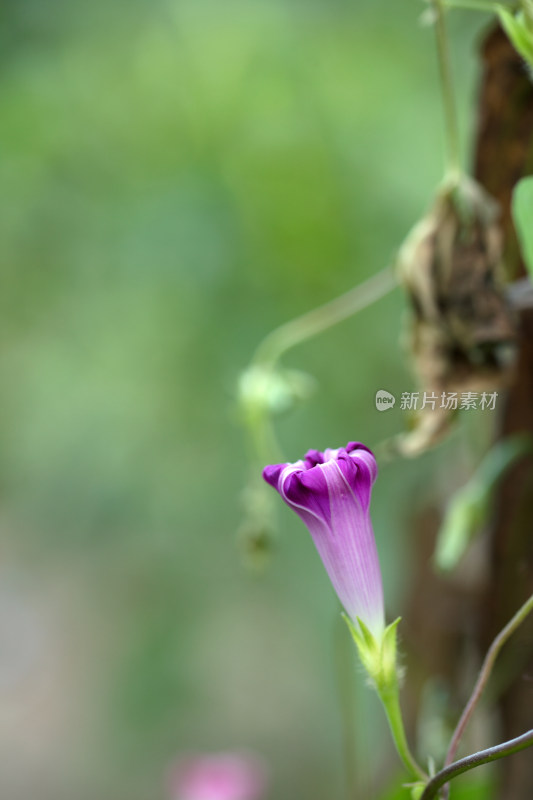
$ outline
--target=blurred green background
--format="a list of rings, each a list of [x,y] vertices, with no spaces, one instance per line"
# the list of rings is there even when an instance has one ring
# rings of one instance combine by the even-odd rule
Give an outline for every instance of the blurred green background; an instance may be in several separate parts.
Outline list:
[[[241,517],[240,494],[247,477],[246,448],[236,409],[235,383],[260,339],[273,327],[350,288],[389,263],[401,239],[427,206],[442,172],[443,137],[432,31],[419,24],[422,3],[378,0],[303,2],[296,0],[92,0],[5,0],[1,14],[1,177],[0,516],[2,551],[0,597],[0,794],[4,800],[154,800],[167,798],[165,775],[183,750],[255,749],[268,760],[275,800],[335,800],[342,796],[342,740],[332,644],[337,617],[336,600],[304,527],[279,503],[277,551],[268,570],[258,575],[245,570],[235,540]],[[309,402],[280,421],[277,430],[289,460],[311,447],[337,446],[355,438],[375,445],[405,426],[399,408],[382,415],[374,409],[375,390],[410,391],[414,384],[402,352],[404,300],[399,292],[288,355],[285,363],[316,375],[320,388]],[[409,581],[409,520],[424,500],[421,476],[430,484],[446,449],[413,462],[384,466],[374,494],[373,514],[391,614],[398,615]],[[375,700],[356,676],[359,770],[374,778],[385,767],[393,781],[395,765],[383,727],[374,727]],[[451,21],[465,141],[477,77],[473,45],[479,19],[462,13]]]

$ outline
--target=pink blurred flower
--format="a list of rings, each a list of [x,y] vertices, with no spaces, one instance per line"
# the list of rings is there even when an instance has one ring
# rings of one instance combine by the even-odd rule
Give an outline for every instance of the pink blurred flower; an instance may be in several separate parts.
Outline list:
[[[170,781],[170,800],[258,800],[263,794],[266,783],[266,776],[264,766],[258,758],[250,754],[229,752],[225,753],[190,755],[181,759],[171,772]]]

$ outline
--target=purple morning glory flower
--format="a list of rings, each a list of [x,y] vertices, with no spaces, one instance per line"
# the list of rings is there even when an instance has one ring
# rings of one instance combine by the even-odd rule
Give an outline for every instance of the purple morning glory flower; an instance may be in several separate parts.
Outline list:
[[[377,475],[377,464],[374,456],[368,448],[360,443],[351,442],[338,449],[326,449],[323,453],[315,450],[308,451],[304,459],[296,462],[267,466],[263,472],[264,479],[276,489],[288,505],[294,509],[307,526],[335,590],[347,613],[355,624],[358,617],[377,638],[384,632],[384,609],[381,573],[369,511],[371,489]]]

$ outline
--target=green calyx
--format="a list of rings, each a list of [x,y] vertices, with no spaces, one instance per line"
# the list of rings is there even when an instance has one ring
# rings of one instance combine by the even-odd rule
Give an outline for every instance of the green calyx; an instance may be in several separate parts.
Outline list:
[[[401,619],[399,618],[387,626],[379,638],[374,635],[360,618],[357,618],[357,626],[347,615],[343,614],[359,653],[360,660],[379,694],[385,693],[398,686],[397,652],[397,627]]]

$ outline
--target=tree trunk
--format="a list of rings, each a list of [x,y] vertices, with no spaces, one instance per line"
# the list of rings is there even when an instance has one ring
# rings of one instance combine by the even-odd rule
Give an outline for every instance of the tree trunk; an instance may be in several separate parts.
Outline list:
[[[420,707],[420,689],[430,676],[446,682],[450,690],[450,723],[454,725],[472,688],[475,673],[491,641],[533,591],[533,458],[524,458],[507,473],[498,490],[488,544],[488,558],[480,562],[478,550],[452,575],[442,579],[429,566],[440,521],[438,513],[434,508],[417,520],[414,545],[417,561],[410,604],[406,614],[404,632],[411,665],[417,665],[417,671],[410,669],[405,701],[414,724],[414,709]],[[511,213],[512,191],[521,177],[533,171],[533,84],[522,61],[499,27],[492,27],[480,46],[482,71],[478,107],[478,122],[472,160],[474,176],[501,205],[506,271],[510,282],[525,275]],[[491,686],[500,690],[496,699],[498,714],[496,740],[487,741],[486,730],[476,746],[483,747],[518,736],[533,727],[533,621],[524,624],[500,656]],[[519,312],[516,368],[504,396],[499,399],[501,412],[496,439],[523,432],[533,436],[533,307]],[[505,800],[533,800],[533,756],[530,749],[499,762],[503,783],[497,796]]]
[[[521,60],[499,27],[486,37],[482,47],[483,73],[479,105],[479,120],[474,159],[474,175],[501,204],[507,269],[510,278],[525,275],[511,218],[512,193],[517,180],[532,170],[533,84]],[[533,458],[526,458],[514,467],[502,483],[498,493],[490,543],[489,578],[481,605],[482,623],[479,642],[483,651],[533,590]],[[507,688],[498,699],[502,740],[514,737],[533,727],[533,625],[526,623],[502,656],[500,675],[505,674]],[[505,400],[498,433],[499,438],[522,432],[533,435],[533,308],[520,311],[517,365]],[[533,757],[530,750],[502,761],[503,781],[501,797],[507,800],[531,800],[533,796]]]

